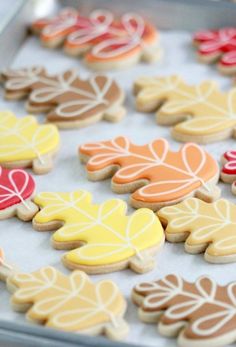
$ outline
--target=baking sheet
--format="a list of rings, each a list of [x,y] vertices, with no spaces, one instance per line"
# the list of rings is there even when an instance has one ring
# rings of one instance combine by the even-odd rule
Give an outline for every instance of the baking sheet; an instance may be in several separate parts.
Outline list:
[[[220,76],[215,67],[203,65],[196,62],[195,52],[191,45],[191,36],[189,32],[161,32],[161,43],[164,49],[164,57],[161,63],[149,65],[142,63],[128,69],[108,73],[117,80],[124,89],[127,95],[125,105],[128,111],[123,121],[117,124],[112,124],[104,121],[82,129],[60,131],[61,139],[61,149],[55,161],[55,166],[53,171],[46,175],[35,177],[37,185],[37,192],[48,191],[71,191],[77,189],[85,189],[93,193],[95,203],[99,203],[111,198],[118,197],[128,201],[128,195],[117,195],[110,190],[110,179],[100,182],[89,182],[86,178],[86,172],[84,166],[78,161],[77,150],[78,146],[86,142],[110,139],[120,135],[128,136],[135,143],[144,144],[160,137],[164,137],[169,140],[172,149],[178,149],[180,144],[171,139],[169,128],[156,125],[154,114],[144,114],[136,112],[134,108],[134,98],[132,94],[132,81],[140,75],[159,76],[178,73],[190,83],[198,83],[207,78],[212,78],[218,81],[221,87],[226,90],[232,86],[232,79]],[[155,325],[149,325],[139,322],[137,315],[137,308],[130,302],[130,292],[135,284],[142,281],[156,279],[171,273],[175,273],[184,277],[189,280],[193,280],[204,274],[210,275],[221,284],[235,280],[235,264],[217,265],[205,263],[202,255],[192,255],[185,253],[183,244],[174,244],[166,243],[157,257],[157,264],[154,270],[148,274],[138,275],[129,270],[120,271],[112,274],[92,276],[93,281],[109,278],[118,283],[122,292],[128,301],[128,308],[125,318],[130,323],[130,333],[126,341],[147,346],[170,347],[176,346],[175,340],[161,337],[157,332]],[[54,250],[50,245],[50,232],[41,232],[34,231],[30,223],[25,223],[13,218],[0,223],[1,233],[1,239],[0,246],[4,248],[6,256],[10,263],[16,264],[21,270],[26,272],[33,271],[43,266],[52,265],[65,273],[69,273],[60,262],[60,258],[65,251]],[[40,46],[38,39],[30,36],[25,42],[12,64],[14,68],[37,64],[43,65],[53,74],[69,68],[78,68],[78,72],[84,77],[88,76],[92,72],[84,67],[80,60],[66,56],[61,50],[51,51]],[[24,315],[12,312],[9,302],[10,295],[6,292],[5,285],[1,283],[0,318],[10,321],[25,322]],[[203,146],[218,160],[224,151],[236,146],[235,139],[225,141]],[[1,96],[0,103],[0,109],[10,109],[20,117],[26,115],[24,108],[24,102],[11,102],[3,101]],[[235,198],[230,194],[230,185],[222,184],[222,196],[235,202]],[[44,116],[38,116],[40,122],[44,122]],[[130,207],[129,214],[134,210]]]

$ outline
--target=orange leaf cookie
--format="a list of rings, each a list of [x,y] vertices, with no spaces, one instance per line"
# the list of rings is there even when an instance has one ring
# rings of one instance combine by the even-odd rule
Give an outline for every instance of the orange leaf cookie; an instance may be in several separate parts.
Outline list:
[[[102,119],[113,122],[121,120],[125,114],[125,110],[122,106],[124,98],[124,94],[115,81],[109,77],[104,75],[97,75],[85,80],[81,79],[75,70],[70,70],[54,75],[49,75],[43,67],[36,66],[22,69],[8,69],[2,72],[2,78],[5,82],[5,98],[12,100],[17,100],[28,96],[27,111],[33,113],[47,112],[47,120],[62,128],[81,127],[94,123]]]
[[[207,261],[215,263],[219,263],[236,262],[236,205],[223,198],[212,203],[207,203],[195,198],[191,198],[185,200],[179,204],[161,209],[157,214],[165,226],[167,223],[167,227],[165,231],[167,240],[171,242],[178,242],[185,241],[185,250],[188,252],[193,254],[205,252],[204,256]]]
[[[169,76],[167,77],[143,77],[138,79],[134,85],[134,92],[137,94],[136,99],[137,110],[145,112],[150,112],[158,110],[156,114],[157,123],[163,125],[175,125],[172,129],[172,136],[179,141],[192,141],[202,143],[206,143],[224,139],[236,136],[235,128],[236,124],[236,87],[227,92],[220,91],[217,83],[210,81],[205,81],[197,85],[188,85],[180,76]]]
[[[120,339],[126,336],[128,332],[128,327],[123,318],[126,308],[126,303],[116,284],[109,280],[103,280],[94,285],[84,272],[76,271],[67,276],[61,273],[52,267],[46,267],[32,273],[19,273],[8,278],[7,284],[10,291],[14,293],[11,300],[12,306],[16,311],[27,312],[27,319],[42,324],[49,327],[71,332],[76,332],[94,335],[103,334],[112,339]]]
[[[186,281],[177,275],[171,274],[157,281],[140,283],[134,287],[132,294],[133,301],[139,306],[139,316],[142,321],[148,323],[158,323],[158,330],[160,334],[169,337],[177,337],[179,347],[186,347],[207,346],[214,347],[222,347],[235,342],[236,324],[236,315],[235,311],[236,301],[236,282],[232,282],[225,286],[218,285],[215,281],[205,276],[200,277],[193,283]]]
[[[162,226],[156,215],[150,209],[140,209],[129,216],[126,215],[126,203],[118,199],[110,199],[99,205],[92,204],[92,197],[90,193],[82,190],[78,190],[70,193],[54,192],[47,192],[41,193],[33,200],[41,207],[41,211],[36,215],[33,221],[33,225],[36,230],[43,231],[57,230],[52,237],[52,244],[57,249],[63,249],[70,250],[63,257],[63,263],[70,269],[79,269],[91,274],[104,273],[120,270],[129,267],[134,271],[140,273],[150,271],[155,265],[155,257],[158,250],[162,247],[164,239],[164,235]]]
[[[111,12],[104,10],[95,10],[87,17],[81,16],[80,13],[73,9],[64,9],[59,15],[51,19],[42,19],[38,20],[32,24],[32,31],[37,34],[40,34],[40,39],[43,45],[51,48],[59,46],[64,42],[64,50],[69,54],[78,56],[82,54],[87,65],[92,68],[99,69],[107,69],[121,67],[126,67],[135,63],[141,59],[148,61],[153,61],[160,58],[160,49],[158,46],[158,33],[156,29],[139,15],[134,13],[126,13],[119,19],[115,19]]]
[[[171,205],[183,200],[187,196],[194,195],[206,200],[212,201],[219,196],[219,189],[214,185],[218,182],[219,170],[216,161],[198,145],[191,143],[187,143],[177,152],[172,152],[169,148],[168,142],[164,139],[158,139],[147,145],[134,145],[126,137],[119,137],[114,140],[84,144],[80,148],[80,156],[82,161],[87,163],[88,178],[95,181],[104,179],[113,175],[112,184],[112,188],[115,192],[122,193],[132,192],[131,203],[135,208],[144,207],[149,207],[155,211],[165,205]]]

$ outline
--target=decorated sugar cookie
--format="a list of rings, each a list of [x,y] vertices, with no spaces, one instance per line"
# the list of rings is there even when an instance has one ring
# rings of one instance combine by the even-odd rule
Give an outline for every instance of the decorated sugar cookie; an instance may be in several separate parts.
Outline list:
[[[33,195],[35,190],[35,183],[33,177],[25,171],[21,169],[5,169],[0,166],[0,220],[11,217],[15,215],[21,219],[26,221],[31,220],[38,210],[37,206],[31,201]]]
[[[178,242],[185,241],[185,250],[188,252],[193,254],[205,252],[204,256],[207,261],[215,263],[219,263],[236,262],[236,205],[227,200],[223,199],[218,200],[213,203],[207,203],[195,198],[190,198],[185,200],[181,203],[170,207],[165,207],[158,212],[158,215],[164,225],[167,225],[165,232],[167,240],[171,242]]]
[[[214,62],[219,61],[218,67],[220,71],[226,74],[232,74],[236,73],[236,27],[230,27],[228,28],[223,28],[216,30],[210,30],[200,31],[195,34],[193,39],[194,43],[198,46],[198,56],[201,62],[210,63]]]
[[[37,34],[41,34],[41,38],[44,45],[52,48],[61,45],[69,34],[75,30],[76,30],[79,17],[79,12],[72,8],[64,8],[59,14],[52,18],[42,18],[35,21],[31,24],[31,29],[33,33]]]
[[[145,77],[139,78],[134,85],[134,92],[137,94],[136,99],[136,105],[138,110],[144,112],[151,112],[157,110],[156,117],[157,123],[163,125],[174,125],[172,129],[172,135],[176,140],[183,141],[194,141],[200,143],[207,143],[228,138],[234,135],[233,129],[236,127],[236,108],[235,104],[236,96],[236,87],[227,92],[222,92],[214,81],[205,81],[197,85],[188,85],[180,76],[169,76],[157,78]]]
[[[132,144],[126,137],[119,137],[110,141],[105,141],[85,144],[80,147],[80,155],[82,162],[87,162],[88,179],[95,181],[104,179],[113,176],[112,181],[112,188],[115,192],[122,193],[131,192],[131,205],[136,208],[147,207],[155,211],[166,205],[171,205],[183,200],[190,195],[194,195],[206,201],[211,201],[220,196],[220,192],[216,185],[219,174],[218,165],[214,159],[198,145],[192,143],[188,143],[181,147],[177,153],[170,150],[168,142],[164,139],[158,139],[146,145],[138,145]]]
[[[207,346],[216,347],[222,347],[235,342],[236,324],[235,304],[236,300],[236,281],[224,286],[219,285],[212,279],[206,276],[202,276],[192,283],[183,279],[175,274],[171,274],[159,280],[143,282],[134,287],[132,294],[133,301],[139,306],[139,316],[142,321],[148,323],[158,323],[158,332],[164,336],[177,338],[178,346],[183,347]]]
[[[52,159],[53,155],[57,152],[59,145],[59,134],[56,127],[53,125],[39,125],[33,116],[27,116],[23,118],[18,118],[12,113],[8,111],[0,112],[0,165],[7,168],[14,168],[31,167],[34,172],[38,174],[45,174],[53,168]]]
[[[130,216],[126,216],[126,203],[118,199],[112,199],[98,205],[92,204],[92,199],[91,194],[85,191],[81,190],[69,193],[54,193],[50,192],[37,195],[34,201],[41,207],[41,211],[36,215],[33,221],[33,225],[36,230],[42,231],[46,231],[58,229],[52,236],[52,243],[55,248],[60,249],[72,249],[63,256],[63,262],[69,269],[81,269],[88,273],[104,273],[119,270],[128,267],[137,272],[145,272],[150,270],[155,266],[154,256],[162,245],[164,240],[164,235],[162,227],[156,215],[150,209],[141,209],[137,211]]]
[[[221,172],[221,180],[227,183],[231,183],[232,184],[231,189],[232,189],[232,193],[236,195],[236,150],[230,150],[226,152],[225,152],[221,159],[223,166]]]
[[[89,67],[96,69],[107,69],[125,67],[133,64],[141,59],[147,61],[154,61],[160,59],[161,51],[158,45],[159,36],[156,28],[146,21],[139,15],[135,13],[127,13],[116,19],[111,12],[104,10],[96,10],[90,13],[88,17],[83,16],[73,9],[67,9],[62,11],[59,15],[51,19],[44,19],[36,21],[32,25],[32,31],[40,35],[41,42],[48,47],[54,48],[64,42],[64,48],[65,52],[71,55],[84,55],[84,60]]]
[[[0,280],[2,281],[6,281],[9,275],[12,275],[16,273],[16,269],[10,264],[6,261],[3,249],[1,247],[0,249]]]
[[[5,70],[2,74],[2,78],[5,82],[5,98],[12,100],[16,100],[28,96],[27,111],[31,113],[36,113],[47,112],[47,120],[61,128],[67,128],[82,127],[98,121],[104,119],[111,122],[115,122],[121,120],[125,114],[125,110],[122,105],[124,98],[124,93],[113,79],[104,75],[95,75],[86,80],[80,78],[75,69],[65,71],[56,75],[49,75],[43,67],[37,66],[21,69],[11,69]]]
[[[20,312],[27,312],[26,316],[28,320],[32,321],[39,324],[44,324],[45,326],[71,332],[81,333],[95,335],[103,334],[112,339],[122,339],[128,334],[128,324],[123,320],[123,316],[126,310],[126,302],[116,284],[109,280],[104,280],[94,284],[84,272],[76,271],[67,276],[61,273],[52,267],[45,267],[32,273],[18,273],[12,276],[8,277],[7,284],[10,291],[14,293],[12,297],[11,302],[13,309]]]

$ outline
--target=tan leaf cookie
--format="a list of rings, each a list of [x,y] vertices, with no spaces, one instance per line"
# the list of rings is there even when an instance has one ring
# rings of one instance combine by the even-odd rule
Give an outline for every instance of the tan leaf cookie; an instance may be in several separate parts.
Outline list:
[[[218,285],[215,281],[205,276],[199,278],[193,283],[186,281],[177,275],[171,274],[157,281],[140,283],[134,287],[132,294],[133,301],[139,306],[139,316],[142,321],[149,323],[158,323],[158,330],[160,334],[169,337],[177,337],[179,347],[195,347],[197,346],[222,347],[234,342],[236,338],[236,281],[224,286]]]
[[[121,120],[125,114],[125,110],[122,106],[124,98],[124,93],[113,79],[104,75],[95,75],[86,80],[79,77],[75,69],[68,70],[64,72],[54,75],[49,75],[43,67],[37,66],[21,69],[8,69],[2,72],[2,78],[5,84],[5,98],[12,100],[17,100],[28,96],[27,111],[31,113],[37,113],[46,112],[48,121],[53,123],[62,128],[66,128],[83,127],[103,119],[111,122],[115,122]]]
[[[35,217],[33,221],[33,225],[36,230],[42,231],[46,231],[58,229],[52,236],[52,244],[57,249],[66,249],[70,251],[64,255],[63,262],[69,269],[80,269],[88,273],[104,273],[122,269],[129,267],[133,270],[140,273],[149,271],[154,267],[155,263],[154,256],[162,245],[164,241],[164,235],[162,227],[157,217],[151,210],[145,209],[139,209],[130,216],[126,216],[126,211],[127,207],[124,201],[116,199],[111,199],[99,205],[92,204],[92,199],[91,194],[85,191],[81,190],[69,193],[56,193],[50,192],[40,193],[34,200],[42,209]]]
[[[96,10],[91,12],[89,16],[85,17],[74,9],[67,8],[62,10],[58,15],[53,18],[48,18],[40,19],[34,22],[31,27],[33,32],[40,35],[40,39],[43,45],[52,48],[56,47],[64,43],[64,49],[66,53],[75,56],[83,55],[86,65],[97,70],[125,67],[132,65],[140,60],[144,60],[150,62],[158,60],[162,54],[158,44],[159,36],[157,29],[149,23],[143,19],[143,17],[135,13],[126,13],[119,18],[114,18],[113,14],[106,10]]]
[[[5,257],[4,252],[2,248],[0,248],[0,280],[5,282],[9,276],[11,276],[16,273],[16,269],[10,264],[5,260]]]
[[[126,308],[126,303],[116,284],[109,280],[103,280],[94,285],[84,272],[76,271],[67,276],[61,273],[52,267],[46,267],[32,273],[19,273],[7,278],[7,283],[9,290],[14,293],[12,297],[11,302],[13,309],[20,312],[27,312],[26,316],[28,320],[53,328],[71,332],[81,333],[94,335],[103,334],[112,339],[120,339],[125,337],[128,332],[128,327],[123,318]]]
[[[183,141],[192,141],[200,143],[206,143],[224,139],[236,136],[235,128],[236,126],[236,88],[232,88],[229,92],[221,92],[216,82],[210,81],[205,81],[197,85],[188,85],[180,76],[169,76],[167,77],[142,77],[137,80],[134,85],[134,91],[136,94],[136,105],[138,110],[144,112],[151,112],[157,110],[156,117],[158,124],[165,125],[174,125],[171,131],[172,135],[176,140]]]
[[[215,185],[218,180],[219,172],[218,165],[214,159],[198,145],[191,143],[186,144],[177,152],[170,151],[168,142],[164,139],[158,139],[146,145],[134,145],[126,137],[119,137],[113,140],[85,144],[80,147],[80,156],[82,161],[87,163],[88,178],[94,181],[101,180],[113,176],[112,181],[112,188],[115,192],[122,193],[132,192],[131,203],[134,208],[147,207],[156,210],[166,205],[171,205],[176,203],[191,195],[198,196],[204,200],[211,201],[218,197],[220,193],[219,189]]]
[[[8,111],[0,112],[0,165],[7,168],[20,168],[31,167],[34,172],[38,174],[43,174],[49,172],[53,167],[52,159],[58,150],[59,146],[59,134],[57,129],[53,124],[39,125],[34,116],[27,116],[22,118],[18,118],[12,113]]]
[[[210,262],[219,263],[224,263],[236,261],[236,205],[224,199],[217,200],[213,203],[206,203],[198,199],[190,198],[177,205],[161,209],[158,213],[158,215],[164,225],[167,224],[166,232],[166,239],[171,242],[178,242],[185,241],[185,247],[186,251],[193,254],[200,253],[205,251],[205,259]]]
[[[20,169],[5,169],[0,166],[0,220],[12,217],[16,215],[20,219],[26,221],[31,220],[38,210],[38,207],[31,201],[34,194],[35,188],[35,182],[32,176],[24,170]]]

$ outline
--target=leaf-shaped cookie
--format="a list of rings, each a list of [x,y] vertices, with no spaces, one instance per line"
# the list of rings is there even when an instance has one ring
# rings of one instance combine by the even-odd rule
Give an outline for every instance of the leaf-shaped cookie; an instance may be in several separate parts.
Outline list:
[[[212,81],[205,81],[197,85],[189,85],[178,76],[170,76],[157,78],[147,77],[140,78],[135,82],[134,91],[137,95],[136,100],[137,109],[141,111],[148,112],[158,110],[156,114],[157,123],[164,125],[175,125],[172,129],[172,136],[179,141],[193,141],[201,143],[206,143],[228,138],[235,135],[236,117],[236,88],[233,88],[227,92],[220,91],[218,85]]]
[[[7,282],[9,290],[14,292],[11,301],[13,308],[18,311],[27,311],[27,318],[31,321],[43,324],[48,327],[69,331],[95,335],[104,334],[108,337],[114,339],[119,339],[124,337],[128,332],[128,327],[123,318],[126,308],[126,303],[116,284],[109,280],[106,280],[93,284],[84,272],[76,271],[67,276],[61,273],[52,267],[46,267],[30,274],[24,273],[20,273],[8,278]]]
[[[205,30],[194,33],[193,42],[198,48],[197,52],[199,60],[205,63],[213,63],[219,60],[218,67],[220,71],[226,74],[234,74],[236,71],[236,27],[228,27],[224,28],[221,28],[217,30]]]
[[[52,18],[44,18],[38,19],[31,24],[31,29],[34,34],[41,34],[44,45],[52,48],[61,45],[68,35],[76,29],[78,24],[79,16],[79,12],[72,8],[63,8],[58,15]]]
[[[6,261],[3,249],[1,247],[0,249],[0,280],[6,282],[7,278],[10,276],[11,276],[16,273],[17,270],[10,264]]]
[[[0,112],[0,164],[5,167],[10,168],[27,167],[31,167],[35,173],[41,174],[46,173],[51,170],[53,166],[52,162],[52,158],[58,150],[59,144],[59,134],[57,128],[53,125],[39,125],[33,116],[27,116],[23,118],[18,118],[12,113],[7,111],[5,112]]]
[[[223,182],[230,183],[231,185],[231,189],[233,194],[236,195],[236,151],[234,150],[229,150],[222,155],[221,161],[223,165],[221,172],[221,178]]]
[[[124,99],[124,94],[116,82],[108,76],[102,75],[97,75],[85,80],[80,78],[75,70],[68,70],[56,75],[49,75],[43,67],[37,66],[21,69],[9,69],[2,72],[2,77],[5,82],[5,98],[15,100],[23,97],[28,96],[27,111],[32,113],[47,112],[47,120],[62,128],[81,127],[94,123],[102,119],[113,122],[121,120],[125,114],[125,109],[121,106]]]
[[[11,217],[16,215],[22,220],[27,221],[32,219],[35,214],[38,210],[37,206],[31,201],[33,195],[35,190],[35,183],[33,177],[25,171],[21,169],[5,169],[0,166],[0,220]]]
[[[216,161],[198,145],[191,143],[187,143],[177,152],[172,152],[169,148],[168,142],[164,139],[158,139],[149,144],[140,146],[132,144],[126,137],[119,137],[113,140],[86,144],[80,147],[80,154],[82,162],[87,162],[88,178],[95,181],[103,179],[114,175],[112,179],[112,189],[118,193],[132,192],[131,203],[135,208],[146,207],[156,210],[165,205],[170,205],[182,200],[187,196],[192,195],[196,195],[205,200],[212,200],[219,196],[219,191],[214,184],[218,181],[219,170]]]
[[[48,47],[52,48],[58,46],[65,41],[64,50],[69,54],[75,56],[84,55],[84,60],[87,65],[95,69],[107,69],[132,65],[141,59],[148,61],[157,60],[160,56],[160,49],[158,46],[158,33],[155,27],[143,19],[140,15],[133,13],[127,13],[116,19],[111,12],[104,10],[98,10],[92,11],[88,17],[81,16],[79,13],[72,9],[66,9],[57,16],[51,19],[42,19],[38,20],[32,24],[32,29],[34,33],[39,34],[41,42]]]
[[[55,248],[60,249],[73,249],[63,256],[63,261],[66,266],[71,269],[79,268],[89,273],[100,273],[113,271],[129,267],[138,272],[143,272],[148,271],[154,267],[154,260],[153,256],[162,245],[164,236],[162,227],[157,217],[151,210],[145,209],[141,209],[137,211],[130,216],[126,216],[126,204],[123,200],[113,199],[109,200],[99,205],[92,204],[91,195],[87,192],[81,190],[69,193],[40,193],[34,200],[42,209],[35,217],[33,221],[34,228],[41,231],[59,229],[52,235],[52,243]]]
[[[151,282],[144,282],[135,286],[132,293],[133,300],[139,307],[139,316],[142,321],[149,323],[158,323],[158,330],[162,335],[170,337],[177,337],[179,347],[201,346],[222,347],[235,342],[236,322],[236,315],[235,311],[236,305],[236,282],[232,282],[225,286],[218,285],[215,281],[205,276],[199,278],[193,283],[186,281],[177,275],[171,274],[159,280]]]
[[[158,212],[158,216],[164,224],[167,224],[166,233],[167,240],[173,242],[180,242],[185,240],[185,248],[187,252],[195,254],[200,253],[205,251],[205,259],[210,262],[224,263],[236,261],[236,205],[224,199],[220,199],[213,203],[206,203],[198,199],[190,198],[177,205],[163,208]]]

